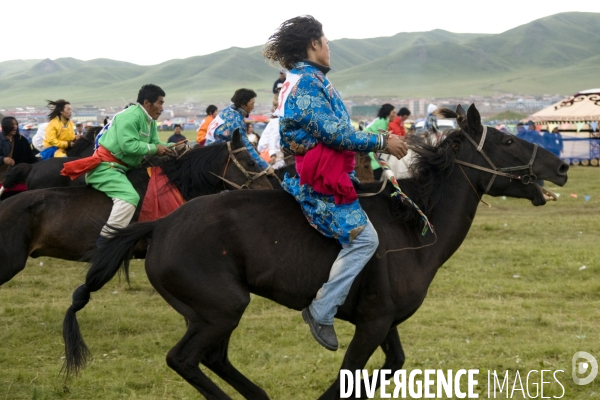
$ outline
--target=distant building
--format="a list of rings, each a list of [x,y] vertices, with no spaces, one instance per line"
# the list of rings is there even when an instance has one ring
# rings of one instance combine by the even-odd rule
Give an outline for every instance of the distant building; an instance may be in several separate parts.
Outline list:
[[[73,108],[72,120],[76,122],[99,122],[99,109],[92,105],[85,105],[82,107]]]

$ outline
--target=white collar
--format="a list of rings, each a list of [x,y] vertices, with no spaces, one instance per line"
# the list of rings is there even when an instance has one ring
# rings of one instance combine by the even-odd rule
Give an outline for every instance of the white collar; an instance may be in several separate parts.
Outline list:
[[[143,106],[139,103],[138,104],[139,106],[143,111],[146,115],[147,116],[147,120],[149,120],[146,122],[150,123],[153,119],[148,113]]]

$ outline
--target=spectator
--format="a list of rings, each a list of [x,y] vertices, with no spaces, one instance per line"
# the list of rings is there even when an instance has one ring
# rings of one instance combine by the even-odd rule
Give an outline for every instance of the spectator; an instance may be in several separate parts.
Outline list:
[[[77,122],[75,125],[75,135],[78,136],[82,135],[84,133],[83,128],[83,123],[81,122]]]
[[[17,120],[13,117],[4,117],[1,122],[2,131],[0,134],[0,182],[2,182],[7,171],[13,166],[22,163],[36,163],[38,160],[34,155],[28,141],[20,134]],[[13,191],[5,191],[2,195],[1,199],[3,200],[21,191],[21,189]]]
[[[382,105],[378,112],[377,118],[365,129],[366,132],[379,133],[387,133],[388,131],[389,121],[393,120],[396,116],[396,112],[394,106],[388,103]]]
[[[246,124],[246,133],[251,144],[256,148],[258,144],[259,138],[254,132],[254,127],[253,123],[249,122],[247,123]]]
[[[541,135],[536,129],[535,125],[533,121],[529,121],[527,125],[527,129],[522,131],[520,134],[518,132],[516,136],[533,144],[538,144],[538,146],[543,147],[543,140]],[[516,128],[519,130],[519,127]]]
[[[278,106],[278,99],[280,91],[286,78],[286,73],[285,69],[281,69],[279,74],[279,78],[274,82],[272,90],[273,94],[272,108],[271,110],[273,113]]]
[[[555,127],[551,132],[545,131],[542,137],[545,149],[551,152],[558,157],[560,157],[560,155],[563,150],[563,140],[558,128],[559,127]]]
[[[537,132],[536,127],[533,121],[529,121],[527,125],[528,129],[523,131],[520,135],[519,132],[516,136],[533,144],[536,144],[544,149],[543,139],[539,132]],[[544,186],[544,181],[538,179],[537,182],[539,186]]]
[[[525,133],[525,125],[521,122],[520,121],[517,125],[517,133],[514,135],[520,139],[523,139],[523,133]]]
[[[390,119],[390,124],[389,122],[388,130],[392,133],[402,137],[402,136],[406,136],[406,132],[404,127],[404,123],[411,113],[406,107],[402,107],[397,114],[393,120]]]
[[[203,120],[197,132],[197,141],[198,145],[203,146],[205,145],[206,137],[207,130],[212,121],[214,120],[217,115],[218,108],[214,105],[209,105],[206,110],[207,117]]]
[[[429,104],[428,107],[427,111],[427,115],[424,124],[424,130],[430,133],[438,135],[437,134],[439,133],[439,129],[437,123],[437,119],[433,113],[437,110],[437,106],[433,104]]]
[[[43,142],[45,138],[46,132],[46,128],[48,125],[48,123],[43,123],[38,126],[38,127],[37,131],[32,140],[32,144],[34,148],[35,149],[39,152],[43,150]]]
[[[389,122],[394,120],[396,116],[396,112],[394,106],[388,103],[386,103],[379,109],[377,119],[364,130],[367,132],[378,133],[380,134],[388,132]],[[370,164],[372,171],[374,180],[379,180],[383,171],[379,163],[376,159],[374,153],[369,153],[370,160]],[[371,181],[368,169],[358,177],[365,182]],[[360,153],[357,153],[356,158],[357,166],[363,167],[362,161],[363,157]]]
[[[174,134],[168,138],[168,143],[178,143],[187,139],[182,133],[182,128],[180,124],[175,124],[174,127]]]
[[[276,170],[285,167],[284,155],[281,149],[279,127],[279,118],[275,117],[270,120],[263,132],[258,143],[257,149],[263,159],[271,164],[274,170]]]
[[[55,101],[48,101],[48,106],[51,111],[48,115],[49,123],[46,128],[46,136],[43,142],[44,150],[40,153],[43,160],[54,157],[66,157],[66,150],[72,147],[76,139],[73,122],[71,120],[72,108],[69,102],[62,99]]]

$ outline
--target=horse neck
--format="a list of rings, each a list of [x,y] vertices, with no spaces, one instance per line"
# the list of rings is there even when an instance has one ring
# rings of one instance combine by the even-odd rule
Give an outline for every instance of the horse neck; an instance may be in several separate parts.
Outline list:
[[[430,283],[437,271],[456,251],[463,242],[467,235],[474,219],[481,193],[476,193],[457,164],[448,178],[443,181],[439,190],[443,190],[444,195],[442,199],[432,210],[427,217],[434,228],[438,241],[432,246],[421,249],[415,252],[418,268],[425,271]],[[412,243],[428,244],[434,242],[434,236],[431,232],[424,237],[417,239]],[[398,262],[403,263],[402,257],[406,257],[406,252],[400,252],[398,256]],[[478,175],[472,174],[470,178],[473,185],[477,187],[476,182],[472,179]],[[413,235],[420,235],[420,231],[414,231]]]

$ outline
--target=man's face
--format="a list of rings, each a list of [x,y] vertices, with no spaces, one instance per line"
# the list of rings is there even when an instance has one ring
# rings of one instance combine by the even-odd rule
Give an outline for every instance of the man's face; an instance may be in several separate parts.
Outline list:
[[[403,122],[407,120],[409,116],[407,115],[403,115],[401,116],[400,117],[401,121]]]
[[[12,122],[12,131],[7,133],[13,134],[17,134],[16,133],[18,129],[18,125],[17,121],[13,119]]]
[[[77,132],[81,134],[83,131],[83,125],[78,125],[76,126]]]
[[[390,121],[394,120],[394,117],[395,119],[397,113],[395,109],[393,109],[390,113],[388,117],[388,118]]]
[[[177,135],[181,134],[181,127],[177,126],[176,128],[175,126],[174,133]]]
[[[280,72],[279,78],[282,82],[283,81],[286,79],[286,75],[285,74]]]
[[[328,41],[324,35],[320,38],[320,45],[317,40],[315,45],[317,49],[316,57],[319,64],[329,67],[330,65],[330,53]]]
[[[242,105],[241,108],[243,109],[249,114],[254,110],[255,104],[255,98],[252,98],[246,105]]]
[[[72,106],[69,104],[67,104],[61,113],[61,116],[66,119],[70,119],[70,118],[72,114]]]
[[[151,103],[148,99],[144,100],[143,108],[144,106],[144,108],[152,118],[152,119],[157,120],[160,116],[163,110],[164,100],[164,96],[159,96],[155,103]]]

